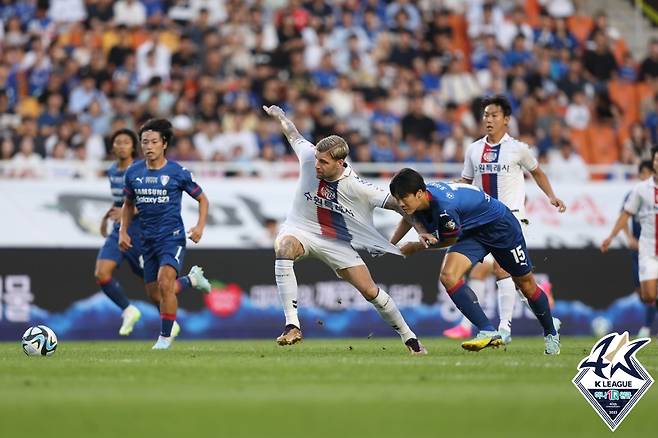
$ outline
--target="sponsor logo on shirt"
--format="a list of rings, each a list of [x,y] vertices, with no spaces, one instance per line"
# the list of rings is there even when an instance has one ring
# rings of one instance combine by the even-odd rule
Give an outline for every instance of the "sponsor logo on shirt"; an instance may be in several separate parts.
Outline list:
[[[506,164],[494,163],[479,163],[478,166],[478,173],[491,173],[510,172],[510,165]]]
[[[160,177],[160,181],[163,186],[166,186],[170,179],[171,178],[167,175],[161,175]]]

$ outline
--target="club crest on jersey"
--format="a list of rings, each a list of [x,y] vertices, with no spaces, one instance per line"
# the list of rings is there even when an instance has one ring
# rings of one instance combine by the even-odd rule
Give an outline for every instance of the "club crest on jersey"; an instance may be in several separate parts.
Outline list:
[[[326,186],[321,186],[319,190],[319,195],[324,198],[328,200],[335,200],[336,198],[336,193],[335,191],[331,189],[331,187],[324,185]]]
[[[496,162],[498,159],[498,152],[494,151],[486,151],[482,154],[482,158],[483,162],[491,163],[492,162]]]
[[[167,175],[161,175],[160,177],[160,181],[163,186],[166,186],[170,179],[171,178]]]
[[[604,336],[593,346],[589,355],[581,361],[578,367],[578,373],[572,381],[577,388],[611,430],[615,430],[650,387],[654,381],[636,357],[636,353],[650,342],[650,338],[641,338],[630,342],[628,332],[622,334],[612,333]]]

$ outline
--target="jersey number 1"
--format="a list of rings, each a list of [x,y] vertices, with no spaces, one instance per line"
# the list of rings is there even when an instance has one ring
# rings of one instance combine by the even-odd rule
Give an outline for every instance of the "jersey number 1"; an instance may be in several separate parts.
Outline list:
[[[524,250],[523,250],[521,245],[520,245],[515,248],[511,250],[510,250],[514,258],[516,263],[518,264],[525,261],[526,260],[526,256]]]

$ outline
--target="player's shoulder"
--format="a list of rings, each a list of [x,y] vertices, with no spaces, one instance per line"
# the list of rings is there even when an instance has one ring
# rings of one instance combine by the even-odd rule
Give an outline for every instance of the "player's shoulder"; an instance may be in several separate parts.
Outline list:
[[[144,169],[145,167],[145,161],[143,160],[136,160],[126,169],[125,174],[127,175],[132,174],[139,171]]]
[[[501,140],[501,144],[504,143],[506,147],[510,148],[521,149],[531,149],[530,145],[506,133]]]
[[[448,194],[452,194],[453,190],[447,182],[441,181],[432,181],[427,183],[426,184],[426,189],[435,197],[437,196],[443,198],[447,198],[449,199],[453,196],[448,196]]]
[[[471,142],[467,148],[467,152],[475,150],[479,148],[483,148],[486,142],[486,136]]]
[[[653,178],[648,178],[635,184],[631,191],[639,191],[653,189],[654,187],[654,183]]]

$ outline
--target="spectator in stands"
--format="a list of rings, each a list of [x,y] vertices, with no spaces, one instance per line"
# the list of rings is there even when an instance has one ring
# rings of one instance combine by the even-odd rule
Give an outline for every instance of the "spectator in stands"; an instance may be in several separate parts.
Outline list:
[[[589,124],[590,120],[590,108],[583,90],[579,90],[574,93],[572,102],[568,105],[565,117],[566,124],[569,128],[579,130],[585,130]]]
[[[389,135],[386,131],[376,129],[374,137],[369,146],[369,155],[372,161],[379,162],[396,162],[398,155]],[[362,153],[361,157],[363,157]]]
[[[604,31],[595,31],[592,36],[592,48],[587,50],[584,55],[583,60],[585,71],[585,76],[591,81],[597,83],[600,87],[604,87],[604,82],[610,80],[615,76],[618,69],[617,62],[609,46],[609,40]]]
[[[495,36],[499,45],[505,50],[509,50],[517,36],[521,35],[524,37],[525,47],[526,50],[532,50],[534,38],[534,34],[530,25],[526,22],[527,17],[522,7],[516,6],[500,28],[496,30]]]
[[[423,97],[419,95],[411,98],[408,113],[403,117],[401,121],[402,137],[405,141],[409,141],[410,136],[421,139],[428,142],[437,137],[435,122],[424,113],[423,106]]]
[[[454,101],[458,104],[464,104],[470,102],[472,99],[481,94],[480,88],[473,74],[465,70],[464,61],[458,58],[454,58],[450,63],[447,71],[442,78],[439,96],[444,102]]]
[[[452,131],[451,135],[444,141],[442,152],[442,157],[445,162],[452,163],[463,163],[465,151],[474,140],[472,137],[466,135],[465,131],[461,125],[456,125]]]
[[[630,152],[631,159],[628,164],[638,165],[640,161],[651,159],[651,151],[652,145],[647,131],[641,123],[637,122],[629,128],[629,138],[624,143],[624,149]]]
[[[114,3],[113,11],[115,23],[131,27],[145,26],[147,17],[146,8],[139,0],[119,0]]]
[[[589,173],[586,165],[584,161],[575,151],[570,141],[566,139],[562,139],[559,143],[558,147],[547,152],[548,156],[548,160],[547,173],[551,181],[560,182],[583,182],[589,180]]]
[[[203,159],[197,150],[196,150],[192,141],[189,137],[181,137],[176,140],[175,145],[172,150],[168,152],[169,159],[179,162],[192,161],[199,161]]]
[[[34,151],[34,138],[25,135],[20,141],[18,152],[11,158],[11,168],[10,177],[25,178],[40,177],[43,172],[43,160],[41,156]]]
[[[652,38],[649,43],[648,53],[640,65],[639,72],[639,80],[642,81],[652,78],[651,79],[658,77],[658,38]]]

